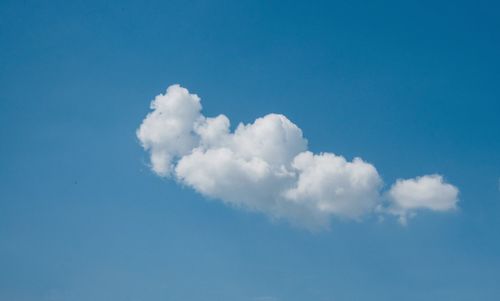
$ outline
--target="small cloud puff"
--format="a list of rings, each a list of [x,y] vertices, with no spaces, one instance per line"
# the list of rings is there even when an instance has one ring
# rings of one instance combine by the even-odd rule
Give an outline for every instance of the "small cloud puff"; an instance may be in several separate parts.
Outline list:
[[[423,209],[442,212],[456,209],[458,200],[458,189],[454,186],[444,182],[443,177],[439,175],[428,175],[406,180],[398,180],[393,184],[388,193],[390,199],[392,204],[389,210],[392,213],[398,215],[402,224],[406,224],[408,215],[412,216],[416,210]]]
[[[222,114],[213,118],[202,116],[200,98],[179,85],[171,85],[164,94],[158,95],[151,103],[152,112],[148,114],[137,131],[137,136],[145,150],[149,151],[152,170],[161,177],[172,177],[207,197],[220,200],[229,205],[266,214],[274,219],[286,219],[294,224],[310,228],[326,227],[331,217],[359,220],[368,214],[383,211],[398,215],[405,222],[407,215],[418,209],[427,209],[435,211],[445,211],[455,208],[458,189],[450,184],[443,183],[442,177],[434,175],[396,182],[388,193],[389,207],[379,211],[384,201],[381,192],[383,182],[375,167],[359,158],[349,161],[343,157],[332,153],[314,154],[308,150],[308,144],[300,128],[282,114],[269,114],[249,124],[239,124],[232,133],[229,118]]]

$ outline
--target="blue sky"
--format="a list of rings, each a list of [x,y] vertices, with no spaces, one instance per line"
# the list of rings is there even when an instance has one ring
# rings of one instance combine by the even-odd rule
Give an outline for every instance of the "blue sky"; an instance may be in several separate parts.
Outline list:
[[[257,301],[352,300],[497,300],[500,295],[500,242],[498,238],[500,206],[500,100],[500,45],[498,3],[482,1],[341,2],[314,2],[226,1],[130,2],[54,1],[4,1],[0,2],[0,184],[0,300],[185,300]],[[442,213],[422,211],[404,227],[391,215],[382,222],[371,216],[359,222],[333,217],[329,229],[313,232],[282,221],[271,221],[268,216],[224,205],[170,179],[160,178],[149,169],[149,155],[142,149],[135,132],[149,111],[149,102],[176,82],[201,96],[205,116],[227,115],[234,130],[238,122],[249,123],[269,113],[282,113],[301,128],[313,153],[332,152],[350,160],[358,156],[377,167],[386,192],[397,179],[438,173],[459,189],[458,210]]]

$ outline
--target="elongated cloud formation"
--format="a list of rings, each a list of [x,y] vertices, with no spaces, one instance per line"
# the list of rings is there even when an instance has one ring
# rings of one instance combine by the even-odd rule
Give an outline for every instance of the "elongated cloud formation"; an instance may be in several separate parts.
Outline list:
[[[458,188],[444,182],[442,177],[437,175],[425,176],[414,179],[397,181],[385,196],[381,193],[383,182],[375,167],[359,158],[349,161],[343,157],[332,153],[314,154],[307,150],[307,141],[303,136],[301,129],[281,114],[269,114],[256,120],[250,124],[239,124],[234,132],[230,132],[230,121],[224,114],[211,118],[202,115],[200,97],[177,85],[171,85],[164,94],[158,95],[151,103],[152,112],[147,115],[137,132],[137,136],[145,150],[149,151],[152,170],[161,177],[172,177],[207,197],[219,200],[233,206],[264,213],[273,218],[286,219],[295,224],[309,228],[326,227],[332,216],[358,220],[371,213],[381,212],[399,215],[401,223],[406,223],[406,217],[421,209],[444,211],[456,208]]]

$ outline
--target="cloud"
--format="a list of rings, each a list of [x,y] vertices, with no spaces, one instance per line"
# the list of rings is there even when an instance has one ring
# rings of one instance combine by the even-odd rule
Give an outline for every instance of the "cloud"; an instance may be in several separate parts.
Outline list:
[[[150,151],[152,168],[158,174],[164,176],[170,174],[173,168],[173,160],[189,153],[199,143],[198,138],[193,132],[193,125],[199,122],[201,108],[200,99],[197,95],[191,94],[185,89],[177,85],[173,85],[168,88],[165,95],[159,95],[151,103],[150,107],[153,111],[147,115],[137,132],[137,136],[145,149]]]
[[[408,216],[412,216],[416,210],[427,209],[425,210],[439,211],[443,212],[453,210],[457,208],[458,196],[458,189],[454,186],[444,182],[443,177],[439,175],[427,175],[412,179],[402,180],[398,180],[393,184],[388,193],[390,199],[392,204],[389,211],[394,214],[399,215],[401,223],[406,224]]]
[[[282,114],[269,114],[249,124],[240,123],[234,131],[230,131],[230,119],[224,115],[205,117],[202,113],[200,98],[179,85],[171,85],[164,94],[158,95],[151,103],[151,111],[145,118],[137,131],[137,136],[145,150],[149,151],[152,170],[160,176],[172,178],[192,188],[206,197],[222,201],[230,206],[263,213],[274,219],[285,219],[297,225],[309,228],[326,227],[332,217],[360,220],[364,217],[377,212],[388,212],[405,218],[409,213],[421,208],[437,211],[443,211],[454,208],[458,191],[453,185],[443,183],[441,176],[425,176],[411,180],[400,180],[390,189],[388,201],[382,192],[383,182],[375,167],[358,157],[350,161],[339,155],[328,153],[314,154],[308,150],[308,143],[299,127]],[[449,205],[449,198],[454,199],[453,206]],[[443,200],[443,192],[449,193]]]
[[[352,162],[347,161],[344,157],[329,153],[324,153],[316,155],[308,151],[298,154],[293,160],[291,166],[298,176],[297,180],[293,187],[285,192],[285,197],[296,202],[313,204],[316,209],[323,212],[344,217],[356,219],[372,211],[379,199],[379,190],[382,184],[382,181],[375,167],[359,158],[355,158]]]

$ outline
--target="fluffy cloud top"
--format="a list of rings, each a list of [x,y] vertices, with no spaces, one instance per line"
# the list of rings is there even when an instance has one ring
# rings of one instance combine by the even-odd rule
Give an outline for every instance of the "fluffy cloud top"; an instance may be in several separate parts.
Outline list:
[[[264,213],[273,218],[286,219],[298,225],[313,228],[326,226],[332,216],[358,220],[371,213],[384,211],[399,215],[401,220],[406,220],[407,214],[418,209],[445,211],[456,207],[458,188],[444,182],[439,175],[426,176],[396,182],[388,193],[389,197],[385,201],[381,193],[383,182],[375,167],[359,158],[349,161],[343,157],[332,153],[314,154],[307,150],[307,141],[303,136],[301,129],[283,115],[269,114],[249,124],[240,123],[232,133],[229,120],[224,114],[213,118],[202,116],[200,98],[179,85],[171,85],[164,94],[158,95],[151,103],[152,112],[148,114],[137,131],[137,135],[144,149],[150,152],[151,168],[160,176],[174,178],[205,196],[233,206]],[[386,206],[385,210],[376,210],[382,206]]]
[[[201,109],[200,99],[197,95],[189,94],[187,90],[177,85],[173,85],[168,88],[165,95],[158,95],[149,107],[153,110],[145,119],[138,130],[137,135],[143,147],[151,152],[151,163],[154,171],[160,175],[169,175],[173,168],[173,161],[177,158],[190,153],[192,149],[199,144],[199,138],[195,136],[193,129],[194,125],[199,123],[202,117],[200,113]]]

